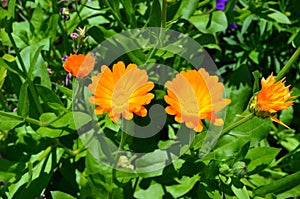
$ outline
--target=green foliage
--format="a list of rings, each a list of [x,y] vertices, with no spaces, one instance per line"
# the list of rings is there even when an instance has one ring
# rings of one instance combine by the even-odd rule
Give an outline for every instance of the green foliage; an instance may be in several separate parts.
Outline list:
[[[300,96],[299,56],[300,36],[299,0],[281,1],[232,0],[227,2],[224,10],[218,8],[218,3],[223,1],[170,0],[138,1],[140,0],[57,1],[35,0],[37,1],[10,0],[1,2],[0,13],[0,198],[39,198],[43,195],[47,198],[59,199],[86,198],[142,198],[227,198],[295,198],[300,196],[300,171],[299,167],[300,153],[299,118],[300,110],[299,99],[295,98],[294,106],[273,115],[292,129],[288,129],[273,122],[268,118],[259,118],[255,116],[231,129],[231,127],[251,114],[247,109],[250,98],[261,89],[261,77],[267,78],[271,74],[285,73],[286,85],[291,85],[292,95]],[[229,130],[222,134],[222,128],[209,129],[210,121],[203,120],[204,130],[200,133],[190,133],[179,138],[178,130],[185,128],[185,124],[178,124],[171,115],[166,117],[166,123],[162,126],[151,123],[150,128],[159,129],[157,134],[143,138],[135,137],[135,133],[125,136],[122,129],[131,127],[112,121],[107,114],[95,116],[93,112],[94,108],[87,99],[91,94],[87,88],[91,79],[72,78],[66,86],[63,56],[73,54],[86,54],[93,51],[100,43],[119,33],[138,28],[164,26],[168,29],[177,31],[195,40],[207,51],[218,68],[215,72],[222,77],[225,89],[224,96],[232,101],[224,111],[224,128]],[[113,56],[119,50],[130,51],[117,58],[127,64],[132,63],[145,66],[150,78],[164,83],[176,75],[173,70],[178,71],[194,69],[188,59],[194,46],[181,46],[181,41],[172,46],[162,46],[165,32],[154,33],[149,30],[150,38],[140,38],[130,35],[135,42],[129,43],[127,37],[119,37],[109,44],[116,50],[104,49],[98,56]],[[147,108],[150,113],[150,107],[156,103],[165,108],[164,98],[166,90],[164,85],[155,85],[153,92],[156,97]],[[134,116],[133,121],[141,126],[140,133],[156,118],[164,118],[155,114],[144,118]],[[86,40],[79,46],[70,36],[76,29],[86,27]],[[203,57],[192,57],[196,62],[194,66],[209,67]],[[95,69],[106,63],[98,58]],[[157,41],[156,48],[149,46],[153,40]],[[128,50],[133,45],[141,48],[133,51]],[[152,63],[158,63],[158,67],[149,69]],[[170,66],[171,71],[163,69],[162,65]],[[164,75],[157,76],[151,74],[158,71]],[[62,15],[60,8],[68,8]],[[283,70],[282,69],[287,63],[291,64]],[[118,47],[118,41],[123,44]]]

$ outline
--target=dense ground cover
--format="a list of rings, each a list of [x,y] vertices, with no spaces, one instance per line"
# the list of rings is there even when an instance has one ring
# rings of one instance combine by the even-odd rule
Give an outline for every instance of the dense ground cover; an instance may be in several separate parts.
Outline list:
[[[140,0],[56,1],[38,0],[32,1],[10,0],[1,2],[0,15],[0,198],[184,198],[296,198],[300,196],[300,150],[299,123],[300,65],[297,59],[300,54],[300,17],[298,0],[283,1],[235,0],[162,0],[144,1]]]

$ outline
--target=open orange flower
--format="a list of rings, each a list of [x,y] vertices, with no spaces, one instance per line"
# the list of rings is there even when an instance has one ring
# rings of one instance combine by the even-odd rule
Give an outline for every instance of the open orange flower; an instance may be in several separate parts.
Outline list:
[[[194,129],[196,132],[200,132],[203,130],[202,119],[207,119],[215,125],[219,126],[223,125],[223,120],[218,115],[214,114],[222,109],[231,102],[231,100],[222,98],[224,90],[224,85],[218,81],[218,76],[210,76],[203,67],[197,71],[195,70],[183,71],[176,75],[176,76],[173,80],[166,83],[167,90],[167,94],[164,98],[166,102],[170,105],[165,108],[166,112],[171,115],[175,115],[175,121],[182,123],[184,122],[188,128]]]
[[[85,55],[85,56],[82,54],[71,54],[68,58],[64,66],[64,68],[65,70],[78,78],[83,78],[89,75],[93,69],[94,67],[95,62],[95,58],[89,54]]]
[[[145,70],[141,70],[134,64],[129,64],[125,69],[125,64],[121,61],[113,65],[112,72],[105,64],[101,68],[101,72],[96,76],[92,76],[92,83],[88,86],[89,90],[95,95],[89,98],[91,103],[98,105],[98,106],[95,110],[95,114],[102,114],[109,111],[109,116],[113,121],[117,121],[122,115],[125,119],[129,120],[133,118],[133,113],[144,118],[147,114],[147,109],[143,106],[150,103],[150,101],[154,98],[154,94],[148,92],[154,88],[154,83],[148,81],[148,76]]]
[[[292,99],[296,97],[291,97],[291,91],[290,93],[289,88],[290,86],[285,87],[285,78],[281,79],[280,81],[276,82],[276,78],[277,77],[272,74],[266,79],[262,78],[261,83],[262,88],[261,89],[254,97],[250,104],[250,109],[253,110],[256,116],[264,118],[268,117],[272,120],[286,127],[286,128],[290,128],[289,127],[276,118],[274,116],[276,112],[281,110],[288,109],[289,106],[293,105],[293,103]]]

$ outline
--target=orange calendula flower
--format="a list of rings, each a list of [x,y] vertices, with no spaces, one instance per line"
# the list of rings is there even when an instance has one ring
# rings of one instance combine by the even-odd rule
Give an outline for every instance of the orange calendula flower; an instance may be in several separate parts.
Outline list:
[[[125,119],[129,120],[133,118],[133,113],[144,118],[147,114],[147,109],[143,106],[150,103],[150,101],[154,98],[154,94],[148,92],[154,88],[154,83],[148,81],[148,76],[145,70],[141,70],[134,64],[129,64],[125,69],[125,64],[121,61],[116,64],[114,64],[112,70],[105,65],[101,66],[101,72],[96,76],[92,76],[92,83],[88,86],[89,90],[95,95],[89,98],[91,103],[98,105],[98,106],[95,110],[95,114],[102,114],[109,111],[109,116],[113,121],[117,121],[122,115]]]
[[[184,122],[188,128],[194,129],[196,132],[200,132],[203,130],[202,119],[207,119],[216,126],[220,126],[224,123],[222,119],[218,115],[214,114],[222,109],[231,102],[231,100],[222,98],[224,90],[224,85],[218,81],[218,76],[210,76],[208,72],[203,68],[196,70],[190,70],[185,72],[183,71],[176,75],[176,76],[173,80],[166,83],[167,90],[167,94],[164,98],[169,105],[165,109],[167,113],[171,115],[175,115],[175,121],[182,123]]]
[[[286,128],[290,128],[289,127],[276,118],[274,116],[276,112],[281,110],[288,109],[289,106],[293,105],[293,101],[291,100],[295,98],[296,97],[291,96],[291,91],[289,91],[289,86],[285,87],[285,78],[281,79],[280,81],[276,82],[276,78],[277,77],[272,74],[266,79],[262,78],[261,83],[262,88],[261,89],[252,99],[250,102],[249,106],[250,110],[254,111],[254,114],[259,117],[265,118],[269,117],[272,120],[286,127]]]
[[[95,58],[89,54],[85,55],[81,54],[75,55],[77,54],[71,54],[68,58],[64,66],[64,69],[68,72],[72,74],[74,76],[78,78],[83,78],[89,75],[93,69],[94,67],[95,62]]]

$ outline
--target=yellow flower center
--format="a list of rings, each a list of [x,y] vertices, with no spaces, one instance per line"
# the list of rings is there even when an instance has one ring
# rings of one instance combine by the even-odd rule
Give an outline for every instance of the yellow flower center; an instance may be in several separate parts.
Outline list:
[[[193,100],[188,100],[190,101],[186,101],[182,108],[182,111],[183,115],[190,116],[192,116],[197,117],[199,113],[199,110],[197,101]]]
[[[121,113],[128,109],[128,104],[130,96],[129,97],[130,93],[128,93],[128,91],[122,89],[122,90],[119,89],[115,91],[112,96],[112,110],[114,114]]]

